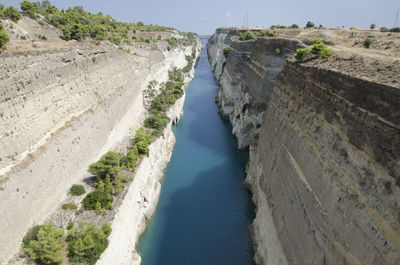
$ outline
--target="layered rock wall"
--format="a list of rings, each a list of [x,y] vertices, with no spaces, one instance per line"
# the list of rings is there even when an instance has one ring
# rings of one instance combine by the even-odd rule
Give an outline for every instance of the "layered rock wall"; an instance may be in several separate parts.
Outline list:
[[[400,118],[400,91],[397,87],[370,81],[335,70],[326,69],[314,64],[293,62],[290,58],[296,48],[305,45],[299,40],[271,38],[239,43],[231,40],[232,49],[221,72],[219,99],[221,111],[233,123],[233,132],[238,137],[240,149],[250,145],[250,161],[248,166],[246,183],[253,193],[253,199],[257,205],[256,216],[252,228],[255,251],[255,262],[259,264],[400,264],[400,174]],[[221,51],[223,47],[216,48],[209,42],[210,59],[217,58],[213,51]],[[258,106],[252,115],[247,114],[251,105]],[[284,54],[272,54],[277,46]],[[241,122],[242,117],[248,122]]]
[[[127,142],[141,125],[146,113],[143,94],[150,81],[155,80],[160,84],[168,80],[168,71],[174,67],[180,68],[186,65],[185,56],[192,54],[192,47],[178,48],[169,51],[156,44],[133,44],[133,53],[128,53],[107,42],[97,45],[86,43],[50,50],[7,53],[1,55],[0,84],[0,117],[1,121],[0,152],[0,216],[0,232],[2,236],[0,243],[0,263],[5,263],[19,250],[22,237],[31,226],[42,223],[55,210],[66,195],[69,187],[87,177],[87,167],[109,150],[125,150]]]

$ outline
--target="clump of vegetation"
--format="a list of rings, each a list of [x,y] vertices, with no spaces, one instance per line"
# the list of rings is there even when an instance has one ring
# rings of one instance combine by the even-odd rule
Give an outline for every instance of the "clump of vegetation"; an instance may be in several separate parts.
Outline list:
[[[305,57],[309,54],[311,49],[304,48],[306,49],[301,48],[296,50],[295,58],[297,61],[301,61],[305,59]]]
[[[229,53],[233,48],[230,46],[226,47],[223,49],[223,54],[225,58],[227,58],[229,54]]]
[[[96,204],[100,205],[100,209],[106,208],[110,208],[110,203],[112,206],[113,198],[113,197],[111,193],[103,191],[98,190],[94,190],[96,191],[91,192],[86,196],[82,202],[84,210],[98,210],[96,206]]]
[[[78,263],[82,263],[95,264],[108,245],[108,237],[111,233],[111,227],[109,223],[106,223],[99,227],[95,224],[87,224],[81,223],[78,228],[71,228],[68,233],[66,240],[68,244],[68,257],[71,262]]]
[[[298,24],[291,24],[293,25],[289,26],[289,28],[296,29],[300,28],[299,27]]]
[[[118,42],[117,38],[112,36],[118,36],[122,39],[127,38],[128,32],[145,31],[168,31],[173,29],[171,28],[152,25],[145,25],[141,22],[137,23],[126,23],[118,22],[108,15],[103,15],[102,13],[94,14],[84,11],[82,7],[69,8],[66,10],[59,10],[47,0],[40,2],[31,2],[26,0],[20,3],[22,13],[36,20],[37,14],[41,14],[44,17],[45,21],[60,29],[63,33],[61,37],[66,40],[74,39],[79,41],[87,37],[90,37],[99,40],[105,40],[110,36],[112,42]],[[6,15],[3,14],[5,10],[0,12],[0,16],[11,17],[15,22],[19,20],[20,15],[16,9],[11,7],[7,7]]]
[[[78,208],[76,204],[72,203],[67,203],[62,205],[62,209],[67,210],[76,210]]]
[[[238,34],[240,35],[239,40],[242,41],[251,40],[256,39],[256,34],[255,36],[254,32],[250,31],[245,31],[247,32],[242,32]]]
[[[139,156],[142,155],[149,155],[149,146],[151,143],[152,142],[151,135],[147,133],[146,132],[144,128],[140,128],[136,133],[134,138],[132,142],[132,149],[137,149]]]
[[[279,56],[281,52],[279,48],[276,48],[275,50],[275,54]]]
[[[380,30],[382,32],[392,32],[396,33],[400,32],[400,27],[390,28],[392,29],[390,29],[386,27],[381,27]]]
[[[0,49],[6,50],[7,48],[6,44],[10,39],[8,35],[6,34],[2,25],[1,23],[0,25]]]
[[[0,8],[0,18],[8,18],[15,22],[18,22],[20,20],[21,16],[17,9],[12,6],[9,6],[4,9],[3,8],[5,7]]]
[[[74,186],[73,184],[69,190],[69,194],[73,196],[80,196],[84,194],[85,194],[86,191],[83,185],[74,184]]]
[[[44,35],[39,35],[41,34],[37,35],[38,38],[45,41],[47,40],[47,37]]]
[[[307,47],[304,49],[297,49],[296,51],[295,58],[297,61],[301,61],[305,59],[307,55],[312,54],[319,55],[320,58],[326,59],[330,57],[333,53],[333,51],[327,48],[325,44],[320,40],[318,39],[314,39],[313,42],[312,46]]]
[[[271,37],[275,36],[275,32],[273,31],[265,30],[263,30],[257,33],[257,37]]]
[[[170,120],[165,114],[159,113],[154,113],[156,114],[152,115],[144,121],[144,126],[147,128],[155,129],[156,130],[160,130],[166,127]]]
[[[279,25],[271,25],[271,29],[277,29],[275,28],[280,29],[284,29],[288,27],[283,25],[277,24]]]
[[[370,38],[366,38],[368,39],[365,39],[363,44],[365,48],[369,48],[372,43],[372,40]]]
[[[308,21],[305,27],[306,28],[311,28],[315,27],[315,24],[313,22],[309,21]]]
[[[101,157],[101,159],[95,163],[91,164],[88,171],[93,174],[97,176],[100,180],[104,180],[107,176],[110,176],[112,180],[113,179],[117,176],[121,169],[120,168],[120,154],[116,152],[110,151],[109,151]]]
[[[64,236],[64,230],[54,228],[53,222],[49,222],[44,225],[40,226],[36,226],[31,229],[23,239],[23,245],[22,249],[27,253],[32,260],[36,260],[42,264],[61,264],[63,261],[65,256],[64,245],[65,247]]]
[[[375,29],[376,25],[377,24],[372,23],[374,24],[371,24],[370,29],[373,29],[371,30]]]
[[[20,3],[20,8],[21,6],[22,13],[28,16],[33,19],[36,19],[36,12],[37,14],[39,12],[39,8],[38,3],[34,2],[26,1],[24,1]]]

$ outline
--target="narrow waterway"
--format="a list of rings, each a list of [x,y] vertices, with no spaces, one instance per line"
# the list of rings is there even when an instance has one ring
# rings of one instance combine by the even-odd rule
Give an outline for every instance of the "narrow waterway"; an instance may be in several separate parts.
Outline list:
[[[176,143],[171,160],[166,170],[159,202],[157,209],[145,232],[141,237],[138,249],[141,256],[143,265],[240,265],[253,264],[252,258],[253,253],[249,230],[249,225],[253,219],[254,211],[249,192],[242,186],[245,176],[245,168],[248,158],[247,152],[237,150],[235,137],[231,135],[231,125],[219,116],[218,109],[214,101],[218,88],[208,62],[206,50],[206,40],[203,40],[203,48],[193,81],[186,87],[186,99],[183,118],[174,128]]]

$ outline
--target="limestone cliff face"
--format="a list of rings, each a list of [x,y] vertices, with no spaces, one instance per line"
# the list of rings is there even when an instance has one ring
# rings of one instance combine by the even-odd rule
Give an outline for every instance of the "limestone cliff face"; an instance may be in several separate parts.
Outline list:
[[[174,67],[180,68],[186,65],[185,55],[191,55],[192,47],[176,48],[169,51],[161,45],[136,43],[130,46],[130,54],[107,42],[97,45],[86,42],[82,44],[71,42],[71,46],[44,50],[6,53],[0,56],[1,67],[0,72],[0,213],[0,232],[2,236],[0,240],[0,263],[4,264],[19,250],[22,237],[32,225],[43,223],[65,197],[70,186],[87,177],[88,166],[110,150],[125,150],[127,142],[141,125],[146,113],[143,92],[153,79],[158,85],[168,80],[168,71]]]
[[[248,166],[246,183],[253,193],[253,199],[257,206],[256,217],[252,226],[256,264],[400,264],[400,148],[400,88],[367,80],[307,63],[298,63],[286,58],[298,47],[303,45],[301,41],[275,38],[246,42],[230,42],[233,49],[229,54],[219,79],[221,88],[218,96],[221,112],[233,123],[233,132],[238,138],[240,148],[250,145],[250,161]],[[211,59],[219,57],[212,51],[221,51],[224,40],[218,49],[210,41],[208,47]],[[273,52],[276,47],[285,52],[278,55]],[[218,30],[213,39],[218,39]]]

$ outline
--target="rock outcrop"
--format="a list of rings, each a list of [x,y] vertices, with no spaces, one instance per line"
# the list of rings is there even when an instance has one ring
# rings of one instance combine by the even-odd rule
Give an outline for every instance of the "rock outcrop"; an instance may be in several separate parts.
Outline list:
[[[256,264],[400,264],[400,258],[400,92],[399,83],[389,77],[387,82],[381,82],[372,75],[362,76],[368,69],[367,64],[360,65],[356,55],[348,59],[337,55],[327,61],[316,59],[299,63],[291,58],[296,49],[305,46],[309,31],[290,38],[278,33],[278,37],[241,42],[237,41],[237,30],[218,29],[208,44],[209,57],[220,85],[218,100],[222,114],[230,120],[240,148],[250,147],[250,159],[247,171],[246,183],[253,193],[253,199],[257,207],[255,220],[252,226]],[[384,58],[375,65],[385,64],[387,69],[397,68]],[[228,45],[232,47],[226,60],[221,51]],[[345,72],[346,64],[351,65],[355,73]],[[333,50],[338,51],[348,48],[339,45]],[[370,55],[357,53],[367,61]],[[277,47],[282,53],[275,53]]]
[[[32,225],[43,223],[60,204],[65,197],[70,186],[88,176],[87,167],[109,150],[125,150],[127,144],[141,125],[146,113],[143,92],[154,79],[158,85],[168,80],[168,71],[174,67],[181,68],[186,65],[185,56],[192,53],[192,46],[178,47],[167,51],[168,42],[164,41],[157,43],[136,43],[129,45],[130,53],[107,42],[96,44],[87,41],[80,43],[74,41],[66,42],[62,41],[62,47],[43,49],[18,50],[13,48],[13,43],[8,44],[11,51],[0,55],[0,118],[1,122],[0,139],[0,232],[2,236],[0,240],[0,263],[4,264],[19,250],[22,237]],[[151,177],[159,178],[173,145],[173,136],[170,131],[165,131],[165,138],[154,143],[152,148],[162,152],[157,154],[147,162],[143,162],[144,171],[148,170],[146,163],[154,164],[161,154],[166,154],[164,160],[153,173],[147,172]],[[140,192],[133,182],[131,189],[136,194]],[[21,31],[24,24],[23,20],[15,26]],[[174,36],[178,33],[161,33]]]

